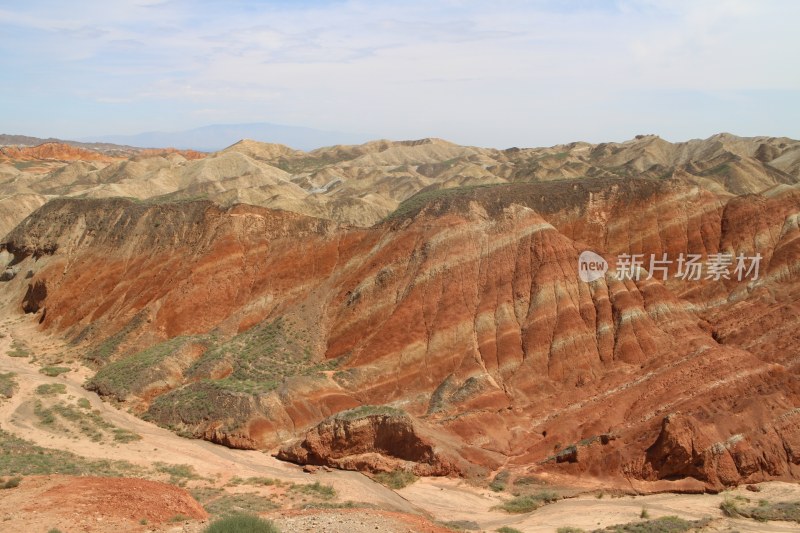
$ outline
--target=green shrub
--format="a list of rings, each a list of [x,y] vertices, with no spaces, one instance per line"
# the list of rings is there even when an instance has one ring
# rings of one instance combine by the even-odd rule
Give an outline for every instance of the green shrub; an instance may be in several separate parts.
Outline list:
[[[18,341],[14,340],[11,345],[12,350],[6,353],[10,357],[16,357],[23,358],[28,357],[32,354],[25,344]]]
[[[318,481],[312,484],[300,484],[292,486],[291,490],[323,499],[332,499],[336,497],[336,492],[333,486],[329,485],[322,485]]]
[[[16,374],[12,372],[7,373],[0,373],[0,396],[7,398],[11,398],[18,387],[15,379]]]
[[[52,377],[56,377],[59,375],[70,371],[71,369],[67,367],[59,366],[46,366],[39,369],[39,372],[47,376]]]
[[[679,518],[676,516],[667,516],[643,522],[633,522],[625,524],[610,526],[602,530],[595,530],[595,533],[603,533],[607,532],[616,533],[682,533],[699,529],[706,527],[712,520],[708,518],[700,520],[691,521]]]
[[[388,487],[395,490],[401,489],[413,483],[418,480],[418,477],[411,472],[400,470],[395,470],[391,472],[385,472],[379,473],[374,476],[375,480]]]
[[[21,477],[17,476],[18,477],[13,477],[8,480],[4,482],[0,486],[0,488],[5,489],[9,489],[18,487],[22,479]]]
[[[205,533],[280,533],[279,529],[270,521],[262,519],[252,515],[240,514],[237,514],[219,519],[213,522],[206,528]]]
[[[46,396],[52,396],[60,394],[66,394],[66,386],[63,384],[42,384],[35,389],[35,393],[39,395]]]
[[[497,529],[497,533],[522,533],[522,531],[508,526],[504,526]],[[560,529],[559,528],[559,533],[561,533]]]
[[[720,508],[726,516],[734,518],[748,518],[763,522],[768,521],[791,521],[800,523],[800,502],[770,502],[766,500],[760,500],[757,506],[740,506],[735,499],[727,499],[720,504]]]
[[[504,502],[498,508],[510,513],[525,513],[533,511],[549,503],[555,502],[559,499],[556,493],[549,491],[541,491],[534,494],[517,496]]]
[[[726,498],[720,505],[721,510],[725,516],[733,518],[737,518],[741,516],[736,502],[732,499]]]
[[[233,514],[252,513],[258,513],[276,510],[279,506],[267,498],[257,493],[251,493],[229,494],[220,490],[219,492],[213,491],[209,491],[204,495],[200,491],[199,496],[206,496],[202,498],[197,498],[202,504],[209,514],[217,516],[228,516]]]
[[[405,412],[399,409],[386,405],[364,405],[336,413],[335,418],[339,420],[347,420],[349,421],[356,420],[370,416],[405,416]]]
[[[507,486],[510,476],[510,471],[504,470],[497,473],[492,481],[489,486],[490,489],[495,492],[501,492],[505,490]]]
[[[40,447],[32,443],[0,429],[0,475],[37,475],[60,474],[76,476],[84,475],[126,477],[141,475],[141,469],[126,461],[90,460],[65,451]]]
[[[228,482],[227,485],[233,485],[231,486],[242,485],[267,486],[274,486],[272,485],[280,486],[283,482],[278,479],[258,476],[256,477],[241,478],[237,476],[233,476]]]
[[[480,526],[477,522],[468,520],[454,520],[452,521],[440,522],[440,525],[452,530],[457,531],[473,531],[480,530]]]

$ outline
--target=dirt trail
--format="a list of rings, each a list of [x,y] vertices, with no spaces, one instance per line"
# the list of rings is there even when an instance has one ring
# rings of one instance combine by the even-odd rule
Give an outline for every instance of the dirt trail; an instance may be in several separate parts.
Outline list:
[[[744,487],[721,494],[662,494],[620,497],[587,495],[561,500],[530,513],[514,516],[492,508],[509,496],[469,487],[457,480],[425,478],[399,491],[410,502],[424,508],[439,520],[468,520],[477,522],[484,530],[493,531],[502,526],[510,526],[526,533],[553,532],[560,527],[570,526],[590,530],[639,520],[643,508],[653,518],[672,515],[693,520],[709,517],[715,519],[708,531],[738,531],[755,533],[800,532],[800,525],[786,522],[774,522],[762,523],[751,520],[737,520],[725,518],[719,508],[720,503],[727,497],[741,496],[752,500],[767,499],[771,501],[800,500],[800,485],[788,483],[774,482],[759,485],[762,491],[758,493],[749,492]]]

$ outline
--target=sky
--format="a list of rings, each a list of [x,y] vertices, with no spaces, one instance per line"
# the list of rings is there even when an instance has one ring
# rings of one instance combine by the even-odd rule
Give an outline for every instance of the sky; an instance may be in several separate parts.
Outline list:
[[[411,139],[436,136],[462,144],[492,147],[546,146],[575,141],[622,141],[639,134],[656,134],[675,142],[720,133],[800,137],[800,2],[793,0],[739,0],[497,1],[437,0],[382,1],[124,0],[104,1],[0,0],[0,132],[72,139],[112,134],[184,130],[211,124],[264,122],[354,133],[370,138]]]

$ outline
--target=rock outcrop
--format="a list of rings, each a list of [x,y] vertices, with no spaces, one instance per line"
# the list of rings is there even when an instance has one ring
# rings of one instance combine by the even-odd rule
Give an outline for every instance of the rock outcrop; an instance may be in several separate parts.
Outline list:
[[[276,457],[281,459],[305,465],[323,465],[343,469],[373,472],[410,471],[421,476],[460,474],[458,460],[452,452],[448,457],[434,440],[425,437],[419,423],[400,411],[366,407],[342,412],[321,422],[307,432],[303,438],[281,448]]]

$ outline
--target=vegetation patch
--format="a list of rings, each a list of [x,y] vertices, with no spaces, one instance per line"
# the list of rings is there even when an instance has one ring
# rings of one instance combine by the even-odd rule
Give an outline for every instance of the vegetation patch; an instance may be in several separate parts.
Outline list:
[[[302,494],[321,499],[328,500],[335,498],[337,494],[336,491],[332,485],[324,485],[317,481],[317,482],[310,484],[296,484],[292,486],[290,490]]]
[[[63,384],[43,384],[38,386],[35,390],[35,394],[42,396],[53,396],[62,394],[66,394],[66,386]]]
[[[348,410],[342,411],[333,416],[335,419],[351,421],[371,416],[406,416],[406,413],[402,410],[386,405],[362,405]]]
[[[559,497],[555,492],[549,491],[540,491],[532,494],[515,496],[514,498],[507,500],[497,507],[509,513],[514,513],[514,514],[531,512],[547,504],[557,501]]]
[[[176,485],[183,486],[190,480],[203,479],[190,464],[169,464],[161,462],[157,462],[153,464],[156,472],[169,475],[169,482]]]
[[[279,506],[267,498],[256,493],[231,494],[219,488],[211,487],[201,487],[190,490],[193,496],[205,509],[209,514],[217,516],[225,516],[246,513],[258,513],[270,511],[278,508]]]
[[[61,366],[46,366],[39,369],[39,372],[47,376],[52,377],[56,377],[71,370],[70,368]]]
[[[463,196],[476,190],[486,188],[497,186],[496,184],[490,184],[488,185],[480,185],[457,187],[441,189],[422,190],[400,203],[396,210],[388,215],[383,222],[387,222],[401,219],[411,217],[419,213],[426,206],[438,200],[456,197]]]
[[[9,489],[18,487],[22,479],[23,478],[19,476],[15,476],[7,480],[0,479],[0,489]]]
[[[401,489],[417,481],[418,477],[411,472],[403,470],[395,470],[391,472],[385,472],[379,473],[374,476],[374,479],[380,483],[392,489],[397,490]]]
[[[230,391],[257,394],[274,390],[288,377],[300,375],[310,375],[326,369],[335,363],[314,364],[310,350],[297,331],[284,319],[279,317],[271,322],[260,324],[225,341],[210,347],[186,372],[188,379],[200,379],[212,376],[214,369],[223,364],[228,364],[233,370],[224,380],[217,380],[219,387]]]
[[[209,525],[204,531],[204,533],[280,533],[280,531],[272,522],[249,514],[237,513],[216,520]]]
[[[11,344],[11,351],[6,352],[9,357],[16,357],[21,358],[30,357],[31,353],[27,346],[22,342],[15,339]]]
[[[101,368],[87,383],[87,388],[100,394],[113,396],[122,402],[128,395],[139,391],[157,379],[156,375],[160,372],[160,365],[172,354],[194,339],[190,337],[177,337],[172,339],[108,364]]]
[[[792,502],[771,502],[767,500],[760,500],[757,505],[745,504],[748,500],[742,498],[738,499],[727,499],[720,504],[720,508],[726,516],[734,518],[749,518],[760,522],[773,521],[790,521],[800,523],[800,502],[796,501]]]
[[[159,424],[175,431],[181,431],[183,425],[191,425],[213,420],[229,420],[233,423],[247,420],[252,409],[251,399],[247,394],[226,390],[219,380],[206,379],[201,381],[189,384],[159,396],[154,400],[143,418],[154,421]]]
[[[118,350],[119,347],[128,336],[141,325],[145,318],[144,312],[140,312],[119,331],[90,350],[85,358],[98,367],[107,363]],[[73,340],[73,344],[78,344],[83,338],[85,333],[90,330],[86,329],[84,333]]]
[[[302,509],[315,509],[326,510],[343,509],[366,508],[378,508],[373,504],[350,501],[342,502],[318,501],[305,503],[299,507]]]
[[[510,477],[510,472],[506,470],[503,470],[497,473],[489,486],[490,489],[495,492],[500,492],[504,491],[507,487]]]
[[[706,518],[699,520],[687,520],[679,518],[675,516],[666,516],[651,520],[634,522],[609,526],[605,528],[592,530],[591,533],[681,533],[701,530],[710,524],[712,518]],[[557,533],[587,533],[583,529],[572,527],[562,527],[557,530]]]
[[[439,522],[439,524],[445,527],[454,531],[476,531],[481,529],[479,524],[477,522],[468,520],[455,520],[451,521]]]
[[[0,373],[0,397],[11,398],[17,389],[16,374],[12,372],[7,373]]]
[[[71,428],[75,428],[81,433],[95,442],[101,442],[106,435],[110,435],[115,442],[126,443],[141,439],[140,435],[128,430],[120,428],[107,421],[96,411],[90,411],[81,407],[60,402],[45,407],[41,401],[37,400],[34,406],[34,413],[42,425],[54,426],[59,419],[69,423],[67,427],[58,426],[69,434]]]
[[[235,486],[242,485],[265,486],[279,486],[283,483],[281,480],[267,477],[255,477],[241,478],[234,476],[228,481],[227,485]]]
[[[0,430],[0,475],[6,476],[13,475],[43,475],[52,474],[110,476],[132,476],[142,474],[141,469],[126,461],[90,460],[65,451],[40,447],[28,441],[19,438],[10,433]]]

